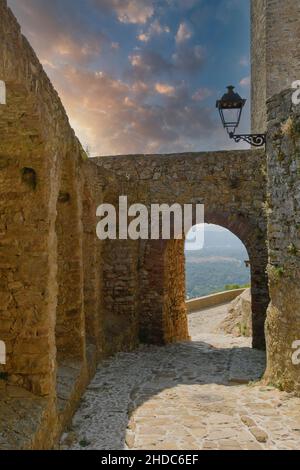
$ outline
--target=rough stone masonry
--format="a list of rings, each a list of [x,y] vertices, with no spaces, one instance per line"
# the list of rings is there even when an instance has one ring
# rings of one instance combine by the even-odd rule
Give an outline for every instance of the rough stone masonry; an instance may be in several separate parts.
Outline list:
[[[300,79],[299,40],[300,0],[252,0],[252,41],[253,127],[262,132],[268,128],[267,159],[264,151],[242,151],[148,156],[144,155],[88,159],[69,124],[64,108],[30,45],[20,32],[20,28],[5,0],[0,0],[0,80],[6,84],[6,104],[0,106],[0,340],[5,342],[7,359],[0,367],[0,449],[51,448],[73,415],[81,395],[99,363],[106,357],[119,351],[132,350],[141,343],[164,344],[188,338],[185,302],[183,241],[99,241],[96,237],[96,207],[103,202],[117,202],[119,195],[127,194],[131,202],[204,203],[206,207],[206,221],[223,225],[239,236],[248,249],[251,264],[253,320],[253,347],[265,347],[264,326],[269,299],[267,271],[269,275],[271,299],[266,322],[268,363],[266,377],[286,389],[299,391],[299,370],[291,361],[291,340],[300,339],[299,322],[299,258],[298,195],[299,113],[291,104],[288,94],[282,92],[294,79]]]

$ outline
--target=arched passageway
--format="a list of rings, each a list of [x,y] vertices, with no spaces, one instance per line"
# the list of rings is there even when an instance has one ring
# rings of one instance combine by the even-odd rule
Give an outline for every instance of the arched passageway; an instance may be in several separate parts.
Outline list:
[[[146,243],[144,248],[143,273],[140,295],[140,308],[143,313],[140,319],[140,338],[142,342],[158,344],[164,344],[189,338],[187,323],[185,280],[184,240],[163,240],[155,241],[151,240]],[[267,263],[265,243],[263,238],[259,234],[259,229],[253,225],[244,217],[214,212],[206,214],[204,221],[227,228],[243,242],[248,252],[251,269],[252,324],[253,336],[253,347],[259,349],[265,349],[265,341],[264,326],[269,298],[266,272],[265,267]]]
[[[244,150],[231,152],[193,153],[162,155],[139,155],[98,158],[94,160],[100,171],[109,172],[115,174],[114,185],[103,202],[116,203],[121,195],[127,195],[128,206],[137,203],[144,204],[150,212],[152,204],[166,204],[170,207],[176,203],[183,207],[187,204],[204,204],[205,223],[220,225],[229,230],[241,240],[247,249],[251,263],[251,276],[253,319],[253,347],[260,349],[265,349],[264,326],[269,297],[266,270],[267,265],[266,228],[266,219],[263,206],[266,197],[265,174],[263,170],[265,155],[259,150]],[[117,344],[136,347],[135,332],[138,332],[138,341],[153,344],[163,344],[188,339],[185,299],[184,262],[184,240],[153,240],[106,241],[103,282],[107,287],[107,306],[104,304],[104,317],[113,320],[113,339],[114,350],[122,350]],[[122,263],[122,271],[116,259],[116,252]],[[114,305],[108,300],[114,298]]]

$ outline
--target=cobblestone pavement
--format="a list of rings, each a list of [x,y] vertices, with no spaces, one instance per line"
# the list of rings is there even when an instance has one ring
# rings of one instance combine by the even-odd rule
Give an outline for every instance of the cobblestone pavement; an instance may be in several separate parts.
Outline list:
[[[119,354],[99,368],[93,381],[87,389],[70,429],[62,438],[61,449],[100,449],[105,450],[128,449],[166,450],[223,449],[300,449],[300,399],[271,387],[260,384],[257,380],[264,371],[264,354],[251,348],[249,339],[222,335],[213,333],[220,321],[225,317],[226,305],[191,315],[190,322],[191,342],[170,345],[165,347],[142,347],[136,352]]]

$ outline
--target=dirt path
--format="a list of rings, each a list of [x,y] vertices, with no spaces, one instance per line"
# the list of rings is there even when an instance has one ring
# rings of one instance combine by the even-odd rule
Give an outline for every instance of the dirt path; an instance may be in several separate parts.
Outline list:
[[[198,449],[300,449],[300,399],[270,387],[263,386],[256,382],[264,370],[264,353],[250,349],[250,339],[214,334],[215,329],[225,316],[227,305],[190,315],[191,342],[171,345],[162,348],[154,347],[144,347],[133,353],[122,353],[100,367],[93,381],[90,385],[75,416],[69,433],[63,436],[62,448],[77,449],[83,448],[108,450],[123,449],[191,450]]]

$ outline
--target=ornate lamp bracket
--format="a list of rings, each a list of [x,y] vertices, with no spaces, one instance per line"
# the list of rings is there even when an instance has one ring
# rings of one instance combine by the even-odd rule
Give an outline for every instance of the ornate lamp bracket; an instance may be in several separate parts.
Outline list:
[[[229,132],[229,137],[235,141],[237,143],[241,142],[239,141],[244,141],[251,145],[251,146],[258,147],[264,146],[266,143],[266,134],[241,134],[239,135],[232,132]]]

